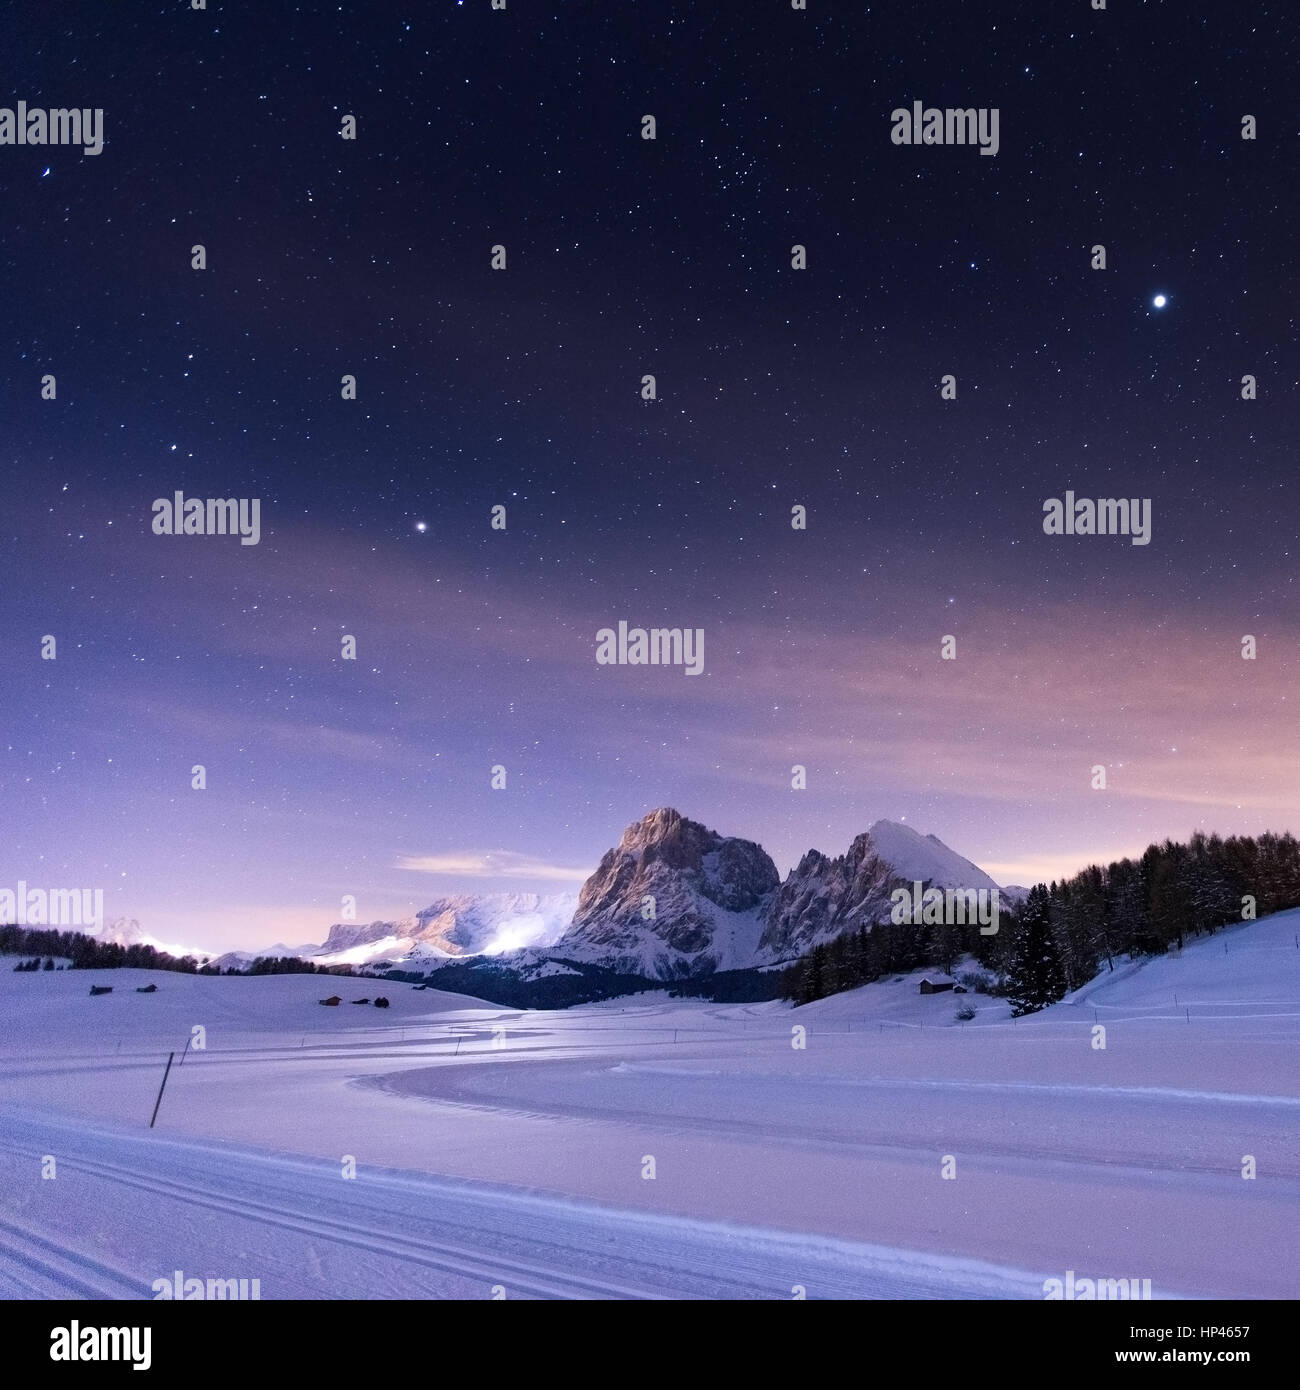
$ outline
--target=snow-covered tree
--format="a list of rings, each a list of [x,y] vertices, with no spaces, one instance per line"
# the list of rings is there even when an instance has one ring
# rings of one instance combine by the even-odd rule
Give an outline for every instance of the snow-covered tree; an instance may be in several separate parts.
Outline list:
[[[1014,1015],[1018,1016],[1039,1010],[1061,998],[1065,992],[1065,980],[1058,951],[1051,931],[1051,900],[1046,885],[1038,884],[1031,891],[1018,917],[1016,932],[1009,957],[1007,994]]]

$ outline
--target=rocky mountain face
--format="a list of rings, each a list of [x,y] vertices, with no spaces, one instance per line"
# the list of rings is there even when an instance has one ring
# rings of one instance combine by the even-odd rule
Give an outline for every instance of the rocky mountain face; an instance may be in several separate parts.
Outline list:
[[[833,859],[816,850],[808,851],[779,887],[769,907],[758,946],[759,956],[768,961],[796,956],[818,942],[888,915],[889,894],[897,879],[894,869],[874,853],[869,834],[858,835],[846,854]]]
[[[833,859],[811,848],[781,884],[767,909],[758,948],[759,963],[790,959],[843,932],[884,921],[890,914],[890,894],[896,888],[922,882],[928,888],[997,888],[988,875],[932,835],[923,835],[892,820],[877,820],[874,827],[855,838],[845,854]]]
[[[331,955],[394,937],[413,939],[417,926],[415,917],[401,920],[388,921],[378,920],[368,923],[343,922],[332,925],[324,943],[315,949],[313,954]]]
[[[758,950],[759,963],[792,958],[843,932],[889,918],[893,889],[920,881],[927,887],[989,889],[998,887],[989,876],[932,836],[922,836],[910,827],[883,819],[855,838],[845,854],[834,859],[811,849],[777,890],[766,913]]]
[[[757,843],[719,834],[669,808],[659,808],[628,827],[616,847],[608,851],[581,890],[571,926],[551,950],[554,957],[596,961],[612,969],[664,979],[751,964],[761,929],[761,913],[780,879],[772,860]]]

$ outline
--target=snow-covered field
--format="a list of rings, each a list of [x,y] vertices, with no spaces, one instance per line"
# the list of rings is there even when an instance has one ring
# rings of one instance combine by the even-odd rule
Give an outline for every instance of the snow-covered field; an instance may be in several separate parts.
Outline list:
[[[262,1298],[515,1297],[960,1297],[1041,1298],[1048,1278],[1149,1278],[1157,1296],[1300,1296],[1300,910],[1191,943],[1181,956],[1119,968],[1045,1013],[1013,1023],[1004,1004],[979,996],[917,996],[915,975],[791,1010],[783,1004],[724,1006],[650,995],[557,1013],[505,1011],[468,998],[390,983],[292,976],[234,979],[132,971],[0,973],[0,1296],[150,1296],[155,1278],[259,1278]],[[155,1129],[147,1128],[168,1051],[181,1052],[194,1025],[206,1030],[206,1047],[172,1068]],[[349,1002],[382,993],[393,1001],[387,1012]],[[980,1011],[964,1025],[954,1015],[965,1001]],[[88,998],[91,983],[113,985],[113,994]],[[346,1001],[336,1009],[315,1002],[335,991]]]

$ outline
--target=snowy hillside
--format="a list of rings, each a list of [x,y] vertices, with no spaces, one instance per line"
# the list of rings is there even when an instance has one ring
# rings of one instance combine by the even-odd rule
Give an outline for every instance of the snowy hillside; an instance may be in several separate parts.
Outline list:
[[[1014,1022],[1021,1028],[1097,1022],[1155,1020],[1208,1023],[1238,1020],[1262,1029],[1272,1017],[1282,1020],[1285,1033],[1300,1009],[1300,908],[1255,922],[1219,930],[1212,935],[1190,940],[1181,953],[1116,962],[1114,972],[1105,969],[1085,986],[1054,1005]],[[919,981],[936,975],[934,968],[920,968],[801,1006],[793,1016],[817,1021],[946,1028],[974,1028],[989,1024],[1012,1027],[1011,1006],[1004,1000],[977,993],[919,995]],[[976,1010],[975,1020],[961,1021],[954,1015],[963,1006]],[[782,1011],[788,1006],[778,1003],[747,1007]]]
[[[891,979],[794,1010],[780,1003],[721,1006],[648,995],[555,1013],[495,1009],[470,998],[382,982],[321,977],[203,977],[131,970],[0,973],[0,1295],[146,1296],[151,1280],[174,1271],[261,1278],[263,1298],[489,1297],[497,1284],[512,1298],[788,1298],[797,1284],[811,1297],[1043,1298],[1044,1282],[1065,1275],[1150,1278],[1157,1296],[1300,1297],[1293,1233],[1300,1192],[1300,909],[1193,941],[1180,954],[1120,965],[1069,1000],[1013,1023],[1004,1003],[981,996],[918,995],[916,976]],[[207,1045],[171,1071],[155,1130],[147,1128],[168,1051],[180,1051],[199,1025]],[[59,1182],[40,1180],[42,1154],[57,1156]],[[356,1161],[359,1182],[339,1182],[341,1155]],[[350,1002],[383,991],[392,1008]],[[965,1025],[954,1014],[968,1000],[979,1012]],[[335,1009],[315,1002],[332,990],[346,1001]]]
[[[398,1019],[421,1018],[448,1010],[492,1008],[477,999],[430,989],[421,992],[381,981],[325,975],[222,977],[136,969],[55,971],[14,976],[0,964],[0,1056],[73,1046],[83,1035],[92,1051],[107,1044],[182,1050],[194,1024],[204,1026],[212,1046],[218,1046],[223,1032],[320,1033],[393,1024]],[[387,1011],[351,1003],[353,999],[388,997]],[[337,1007],[322,1007],[318,1000],[337,995],[344,1001]],[[110,987],[113,993],[91,998],[90,986]],[[141,995],[138,991],[152,984],[156,992]]]

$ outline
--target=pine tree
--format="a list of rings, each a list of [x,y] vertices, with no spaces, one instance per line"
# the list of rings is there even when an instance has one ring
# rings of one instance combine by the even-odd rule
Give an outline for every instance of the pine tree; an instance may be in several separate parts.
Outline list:
[[[807,954],[804,984],[805,1002],[811,1002],[824,997],[826,990],[826,947],[820,943]]]
[[[1047,886],[1038,883],[1031,891],[1019,916],[1016,935],[1009,958],[1007,995],[1015,1017],[1039,1010],[1061,998],[1065,992],[1065,981],[1058,952],[1051,931],[1051,904]]]
[[[955,970],[957,961],[963,953],[964,941],[963,925],[946,922],[934,928],[932,942],[933,960],[945,973],[951,976]]]

